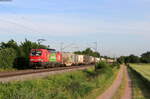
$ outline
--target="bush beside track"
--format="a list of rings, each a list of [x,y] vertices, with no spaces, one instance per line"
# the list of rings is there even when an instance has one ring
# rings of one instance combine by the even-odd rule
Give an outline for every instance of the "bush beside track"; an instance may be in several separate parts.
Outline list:
[[[109,86],[105,86],[108,85],[112,83],[114,78],[115,78],[115,73],[118,69],[117,68],[112,66],[109,64],[101,62],[97,64],[95,69],[93,68],[87,69],[89,70],[77,71],[68,73],[53,75],[43,79],[32,80],[19,82],[13,82],[5,84],[0,84],[0,98],[3,99],[44,99],[74,99],[85,98],[87,99],[89,95],[90,96],[94,94],[96,94],[92,92],[96,89],[104,90],[104,89]]]
[[[13,63],[16,57],[16,53],[14,49],[10,48],[8,48],[0,50],[0,69],[9,69],[13,68]]]

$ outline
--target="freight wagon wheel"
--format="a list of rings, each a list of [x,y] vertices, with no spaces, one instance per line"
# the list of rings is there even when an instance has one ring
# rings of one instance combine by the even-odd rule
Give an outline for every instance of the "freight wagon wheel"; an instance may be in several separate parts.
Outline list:
[[[55,67],[55,64],[53,63],[52,62],[51,67]]]
[[[44,68],[48,68],[48,64],[46,64],[45,63]]]
[[[61,65],[64,67],[67,67],[67,65],[65,64]]]

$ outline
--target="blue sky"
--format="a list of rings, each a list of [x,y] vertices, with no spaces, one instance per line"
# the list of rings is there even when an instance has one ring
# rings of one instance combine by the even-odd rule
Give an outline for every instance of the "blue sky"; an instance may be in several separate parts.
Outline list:
[[[10,39],[14,39],[18,41],[18,42],[22,41],[26,38],[30,40],[35,41],[40,38],[43,38],[47,40],[42,44],[48,44],[55,47],[59,50],[60,42],[64,42],[64,46],[74,43],[70,48],[64,49],[67,51],[81,50],[87,47],[95,47],[93,42],[98,41],[98,49],[101,53],[103,55],[116,56],[134,54],[139,55],[142,53],[150,50],[150,46],[147,46],[150,41],[150,27],[149,29],[150,23],[150,0],[13,0],[10,2],[0,2],[0,41],[7,41]]]

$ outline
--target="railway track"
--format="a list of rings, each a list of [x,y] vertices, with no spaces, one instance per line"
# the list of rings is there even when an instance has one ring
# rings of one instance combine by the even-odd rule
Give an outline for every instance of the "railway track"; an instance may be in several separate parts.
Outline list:
[[[39,69],[33,70],[35,69],[26,70],[22,70],[10,72],[0,72],[0,82],[5,82],[3,83],[13,81],[17,80],[17,81],[29,79],[39,78],[47,76],[53,74],[61,73],[66,72],[77,70],[81,70],[86,69],[94,65],[84,65],[82,66],[78,66],[62,67],[51,68],[45,69]]]

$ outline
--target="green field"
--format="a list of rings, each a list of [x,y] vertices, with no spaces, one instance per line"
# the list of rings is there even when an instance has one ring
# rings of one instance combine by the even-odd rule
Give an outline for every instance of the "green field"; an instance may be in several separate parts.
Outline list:
[[[150,82],[150,64],[130,64],[130,67],[133,69],[130,69],[128,68],[129,73],[132,80],[133,92],[133,99],[150,99],[150,93],[149,95],[150,91],[150,88],[147,86],[150,85],[149,80]]]
[[[150,81],[150,64],[131,64],[130,66],[135,70],[138,72],[144,77],[148,80]]]

